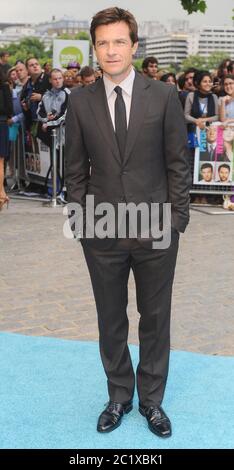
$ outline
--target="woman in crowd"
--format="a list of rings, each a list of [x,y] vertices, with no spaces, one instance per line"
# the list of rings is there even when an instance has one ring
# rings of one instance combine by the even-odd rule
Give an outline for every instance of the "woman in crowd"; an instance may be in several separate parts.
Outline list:
[[[230,64],[231,60],[230,58],[225,58],[220,64],[217,71],[217,76],[222,80],[224,77],[228,72],[228,68]]]
[[[234,75],[230,74],[226,75],[223,81],[223,84],[226,95],[224,97],[220,97],[219,102],[220,103],[219,110],[219,118],[225,125],[229,124],[233,124],[234,126]]]
[[[212,122],[218,121],[218,97],[211,92],[212,88],[212,83],[211,74],[207,71],[202,71],[195,74],[194,79],[194,83],[197,89],[193,92],[189,93],[186,99],[184,114],[187,123],[193,125],[193,131],[196,125],[201,129],[203,129]]]
[[[9,86],[5,81],[1,69],[0,71],[0,210],[2,210],[3,206],[9,202],[9,198],[6,194],[4,187],[4,160],[9,157],[9,145],[8,126],[7,121],[11,118],[13,113],[12,100],[11,92]]]
[[[161,76],[160,81],[162,81],[168,84],[176,85],[177,83],[176,77],[174,73],[166,73]]]
[[[227,94],[223,97],[220,97],[219,100],[220,105],[219,110],[219,118],[223,123],[225,127],[229,125],[234,127],[234,74],[227,74],[223,81],[224,90]],[[234,132],[232,129],[227,127],[223,132],[224,142],[224,149],[225,153],[229,156],[229,160],[232,161],[233,159]],[[234,196],[224,195],[224,201],[223,206],[225,209],[234,210]],[[231,189],[234,190],[234,188]]]
[[[230,74],[234,75],[234,60],[231,60],[227,68],[228,75],[229,74]]]
[[[201,129],[206,129],[204,128],[213,122],[218,121],[218,99],[216,95],[211,92],[213,83],[211,78],[211,74],[207,71],[199,71],[194,76],[194,83],[196,90],[188,94],[186,99],[184,111],[185,118],[188,125],[188,130],[191,162],[190,160],[192,174],[193,172],[194,158],[196,143],[196,125]],[[204,195],[196,198],[194,202],[203,204],[207,203],[207,199]]]
[[[69,89],[72,89],[75,85],[75,78],[77,74],[75,73],[71,70],[67,70],[63,73],[64,85],[65,87]]]
[[[227,58],[223,60],[219,66],[217,72],[217,76],[216,76],[214,81],[216,84],[214,91],[217,95],[218,97],[225,96],[225,94],[226,94],[223,86],[223,82],[225,77],[228,73],[230,73],[229,67],[231,62],[231,58]]]
[[[16,69],[17,68],[13,67],[10,69],[9,70],[7,74],[7,80],[11,88],[14,88],[18,81],[17,72],[16,74]]]

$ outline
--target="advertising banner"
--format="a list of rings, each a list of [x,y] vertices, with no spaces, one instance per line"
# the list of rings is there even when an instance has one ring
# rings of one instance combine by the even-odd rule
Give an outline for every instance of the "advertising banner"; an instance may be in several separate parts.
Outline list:
[[[59,39],[55,39],[53,42],[53,68],[65,69],[69,62],[78,62],[82,67],[88,65],[89,65],[89,40],[81,40]]]
[[[219,122],[218,123],[214,123],[204,129],[205,130],[197,128],[196,132],[198,144],[195,151],[194,172],[194,176],[193,183],[200,185],[212,185],[217,187],[222,185],[229,186],[234,186],[234,125],[224,126]]]
[[[50,150],[41,140],[36,137],[33,137],[28,131],[25,146],[25,169],[28,179],[35,181],[35,179],[40,183],[44,184],[50,165]]]

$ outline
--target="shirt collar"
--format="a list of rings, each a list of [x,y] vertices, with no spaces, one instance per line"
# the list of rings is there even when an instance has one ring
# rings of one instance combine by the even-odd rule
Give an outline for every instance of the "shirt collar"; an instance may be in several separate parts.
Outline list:
[[[135,71],[133,67],[132,68],[129,74],[123,81],[118,84],[124,91],[126,93],[131,97],[132,93],[133,85],[135,77]],[[104,75],[103,74],[103,79],[107,97],[108,100],[110,96],[117,84],[116,84]]]
[[[212,143],[208,143],[208,148],[211,149],[215,149],[216,147],[216,142]]]

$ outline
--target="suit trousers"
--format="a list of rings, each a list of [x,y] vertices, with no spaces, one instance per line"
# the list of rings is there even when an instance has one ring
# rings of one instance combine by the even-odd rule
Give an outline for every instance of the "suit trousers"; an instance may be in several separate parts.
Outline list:
[[[129,323],[127,314],[128,294],[128,281],[131,268],[135,277],[137,308],[140,315],[139,326],[139,362],[136,373],[137,385],[139,400],[144,406],[159,405],[162,401],[166,384],[168,372],[170,348],[170,325],[172,288],[179,240],[179,233],[172,228],[171,246],[166,249],[146,249],[137,239],[116,239],[111,247],[106,249],[96,246],[88,239],[81,240],[91,279],[96,305],[98,318],[100,354],[106,375],[110,400],[122,403],[127,402],[133,398],[135,385],[135,377],[127,341],[128,337]]]

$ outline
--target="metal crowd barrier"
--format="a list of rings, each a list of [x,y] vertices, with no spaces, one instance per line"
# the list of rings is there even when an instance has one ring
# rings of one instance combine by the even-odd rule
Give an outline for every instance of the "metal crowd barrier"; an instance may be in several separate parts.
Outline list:
[[[23,124],[20,124],[18,132],[17,139],[13,141],[11,141],[11,152],[10,159],[13,164],[13,183],[9,191],[13,191],[16,187],[19,190],[23,189],[22,188],[21,180],[26,180],[25,167],[25,162],[24,157],[25,153],[24,142],[24,128]]]
[[[12,143],[13,147],[12,151],[13,155],[12,160],[13,158],[14,176],[13,174],[14,183],[11,188],[12,196],[14,196],[22,199],[37,200],[44,202],[50,203],[51,207],[56,207],[58,204],[58,189],[57,185],[58,177],[58,156],[59,158],[59,173],[64,181],[64,161],[63,136],[65,127],[63,122],[61,125],[51,130],[52,138],[52,146],[50,154],[48,152],[48,148],[47,146],[48,164],[49,166],[52,159],[52,166],[51,170],[52,176],[52,196],[47,198],[39,197],[33,197],[22,195],[23,188],[21,182],[35,182],[41,184],[45,183],[46,178],[39,179],[38,177],[32,177],[27,170],[26,160],[27,156],[27,150],[25,147],[25,130],[23,125],[20,127],[17,140]],[[234,185],[222,185],[216,186],[210,185],[192,184],[189,194],[215,195],[234,195]],[[190,154],[190,163],[191,173],[193,176],[194,170],[194,157]],[[17,188],[17,192],[15,192],[15,188]]]
[[[56,149],[57,141],[57,129],[53,129],[52,132],[52,168],[53,180],[52,178],[53,184],[52,204],[52,207],[56,207],[57,205],[57,147]]]
[[[47,203],[52,207],[56,207],[58,204],[58,170],[58,156],[59,158],[59,173],[61,176],[61,185],[64,180],[64,156],[63,145],[64,123],[63,123],[57,128],[53,128],[51,132],[52,143],[51,149],[47,148],[45,153],[45,146],[40,139],[36,138],[38,146],[33,145],[31,154],[25,146],[26,136],[26,132],[23,125],[20,126],[18,135],[16,141],[12,142],[11,159],[13,170],[13,183],[10,189],[11,197],[26,200],[35,200]],[[41,148],[44,149],[44,168],[49,169],[52,163],[51,171],[52,177],[52,193],[51,198],[48,194],[45,198],[39,194],[38,197],[27,195],[23,183],[36,183],[39,185],[44,186],[48,175],[41,176],[30,172],[28,165],[29,159],[39,162],[38,166],[40,167],[42,160]],[[60,189],[63,190],[64,186]]]

